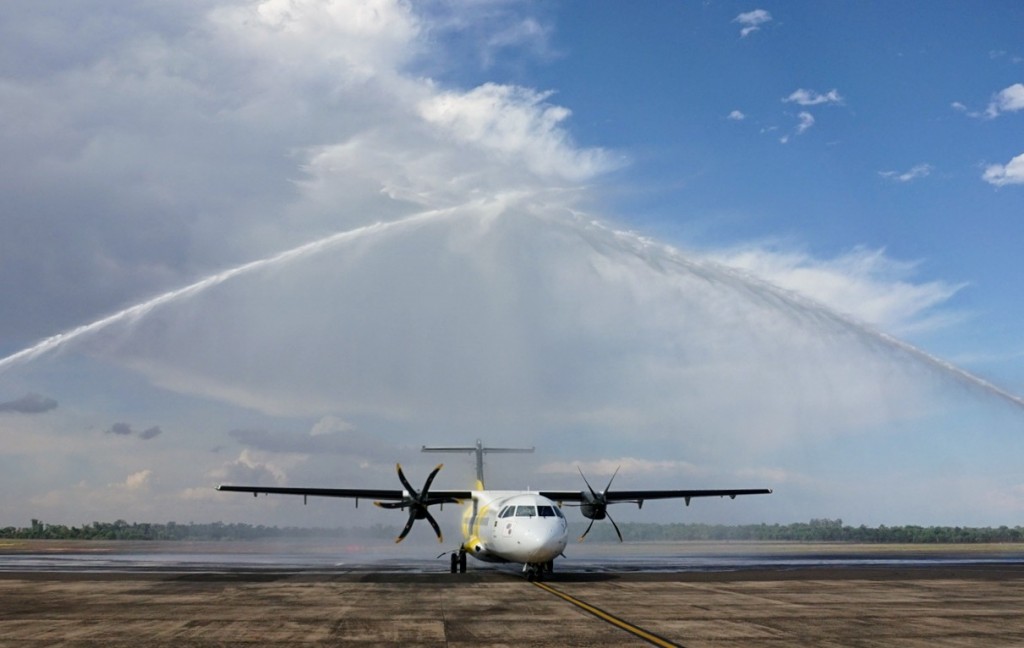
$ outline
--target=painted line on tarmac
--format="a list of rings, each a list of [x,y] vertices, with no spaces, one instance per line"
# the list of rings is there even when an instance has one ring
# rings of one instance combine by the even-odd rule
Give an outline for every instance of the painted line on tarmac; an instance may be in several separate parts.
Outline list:
[[[683,648],[680,644],[676,644],[626,621],[614,615],[554,588],[544,583],[537,581],[533,581],[534,585],[574,605],[608,623],[647,641],[651,644],[665,648]]]

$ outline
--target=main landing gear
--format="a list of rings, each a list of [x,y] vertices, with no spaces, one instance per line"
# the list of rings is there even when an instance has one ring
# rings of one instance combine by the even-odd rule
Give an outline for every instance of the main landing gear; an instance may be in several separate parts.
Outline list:
[[[460,550],[451,554],[450,559],[451,563],[450,566],[452,574],[459,573],[465,573],[467,568],[467,555],[464,549],[460,549]]]
[[[554,573],[554,562],[552,560],[541,563],[532,563],[524,565],[524,570],[527,580],[532,582],[544,580],[545,575],[550,575]]]

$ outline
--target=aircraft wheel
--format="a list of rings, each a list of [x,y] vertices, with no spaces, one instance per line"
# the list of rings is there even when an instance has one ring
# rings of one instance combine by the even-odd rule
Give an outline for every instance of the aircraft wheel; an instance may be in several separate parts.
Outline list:
[[[464,550],[460,550],[457,557],[458,565],[458,569],[459,573],[466,573],[467,567],[467,555]],[[453,562],[455,558],[453,554]]]
[[[450,569],[452,574],[458,573],[460,565],[459,556],[458,554],[453,552],[450,557]],[[462,564],[464,565],[464,561]]]

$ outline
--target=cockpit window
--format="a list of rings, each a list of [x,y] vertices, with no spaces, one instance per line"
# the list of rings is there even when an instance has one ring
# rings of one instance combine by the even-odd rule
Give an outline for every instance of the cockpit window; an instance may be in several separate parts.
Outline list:
[[[538,511],[538,515],[541,517],[555,517],[556,515],[554,511],[552,506],[542,505],[537,507]]]
[[[507,506],[502,509],[500,513],[499,518],[505,518],[513,516],[515,513],[516,506]]]
[[[531,506],[521,505],[516,507],[516,517],[533,517],[537,515],[536,508],[537,507],[530,505]]]

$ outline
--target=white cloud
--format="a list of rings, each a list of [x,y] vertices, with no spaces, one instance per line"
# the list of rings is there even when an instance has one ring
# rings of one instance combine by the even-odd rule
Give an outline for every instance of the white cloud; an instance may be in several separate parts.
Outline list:
[[[787,144],[793,135],[801,135],[814,126],[815,122],[813,115],[806,111],[802,111],[797,114],[798,122],[791,133],[784,134],[779,138],[779,142],[783,144]]]
[[[597,149],[580,150],[558,125],[572,114],[567,108],[545,103],[551,93],[540,93],[527,88],[487,83],[466,93],[452,92],[440,93],[420,103],[418,112],[429,123],[445,129],[456,141],[472,145],[505,158],[512,157],[525,163],[528,169],[543,177],[581,181],[613,168],[617,165],[606,152]]]
[[[1024,153],[1013,158],[1006,165],[994,164],[987,166],[982,176],[983,180],[995,186],[1002,186],[1016,184],[1024,184]]]
[[[488,37],[483,48],[483,62],[485,67],[491,67],[503,52],[511,48],[520,48],[530,52],[535,57],[541,59],[549,59],[555,56],[550,44],[551,26],[540,23],[536,18],[529,17],[512,21],[508,26]]]
[[[270,462],[258,460],[250,449],[243,449],[236,460],[226,462],[219,467],[209,473],[209,477],[221,483],[238,484],[282,486],[287,482],[287,477],[283,468]]]
[[[990,118],[994,118],[1004,113],[1011,112],[1015,112],[1024,109],[1024,84],[1020,83],[1016,83],[1002,90],[996,94],[985,111],[985,115]]]
[[[787,97],[783,99],[783,103],[795,103],[802,106],[827,105],[842,105],[845,101],[835,88],[824,94],[821,94],[815,91],[801,88],[796,90]]]
[[[537,468],[537,473],[542,474],[578,476],[580,469],[587,477],[596,476],[610,477],[617,471],[625,475],[646,475],[656,472],[670,473],[682,477],[697,477],[706,475],[707,471],[685,461],[671,460],[655,460],[632,457],[622,457],[617,459],[575,460],[546,463]],[[591,483],[596,488],[603,487],[604,484]]]
[[[311,437],[349,433],[355,431],[355,425],[336,416],[326,416],[317,422],[310,431]]]
[[[738,121],[742,121],[746,119],[746,115],[742,112],[738,110],[731,111],[727,117],[729,120]]]
[[[745,12],[738,15],[732,21],[740,24],[742,27],[740,34],[742,39],[757,31],[765,24],[772,21],[772,16],[768,11],[761,9],[757,9],[749,12]]]
[[[160,11],[148,5],[121,6],[101,38],[81,44],[83,19],[67,8],[52,12],[44,2],[7,7],[6,24],[45,23],[36,33],[50,35],[51,41],[32,41],[32,49],[62,53],[27,57],[18,67],[36,73],[9,79],[0,88],[6,118],[0,125],[0,163],[9,170],[0,180],[11,213],[31,215],[0,239],[0,292],[19,295],[20,305],[0,321],[0,336],[11,345],[27,343],[215,270],[333,231],[501,193],[555,184],[563,196],[600,173],[623,164],[622,157],[601,149],[576,146],[566,127],[571,111],[552,102],[550,93],[498,83],[457,91],[403,70],[430,45],[434,27],[404,2],[273,0],[257,3],[191,4]],[[55,253],[50,262],[28,252],[33,239],[45,235]]]
[[[217,30],[224,43],[258,59],[267,68],[263,74],[273,75],[275,82],[284,81],[289,84],[305,79],[316,78],[329,69],[334,83],[359,83],[378,75],[392,76],[419,49],[420,21],[407,4],[390,0],[265,0],[261,2],[214,8],[208,15],[210,25]],[[282,72],[298,75],[290,81],[278,77]],[[276,93],[281,88],[267,88]]]
[[[931,174],[933,167],[929,164],[923,163],[914,166],[905,172],[891,171],[880,171],[878,174],[884,178],[903,183],[927,177]]]
[[[833,259],[817,259],[805,253],[779,250],[760,246],[740,248],[715,254],[712,258],[719,263],[749,272],[778,286],[796,292],[883,330],[908,333],[949,323],[948,314],[936,314],[933,309],[946,303],[965,286],[941,282],[913,283],[909,281],[917,271],[919,263],[898,261],[888,258],[883,251],[858,248]]]
[[[148,488],[152,471],[148,468],[129,475],[122,484],[118,484],[117,487],[130,491],[144,490]]]
[[[814,116],[807,112],[803,111],[798,114],[799,123],[796,128],[796,134],[802,134],[812,127],[815,122]]]

